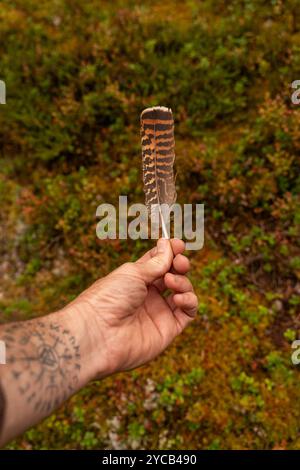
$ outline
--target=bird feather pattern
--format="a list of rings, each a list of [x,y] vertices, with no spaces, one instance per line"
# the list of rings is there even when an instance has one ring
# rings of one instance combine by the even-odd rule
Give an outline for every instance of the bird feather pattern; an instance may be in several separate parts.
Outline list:
[[[173,165],[174,167],[175,155],[174,122],[171,109],[159,106],[145,109],[141,114],[141,132],[142,150],[143,178],[145,198],[145,203],[151,215],[154,208],[156,211],[158,207],[162,228],[162,233],[165,238],[169,238],[168,232],[166,226],[165,216],[160,208],[162,204],[166,204],[170,206],[175,203],[177,195],[176,192]]]

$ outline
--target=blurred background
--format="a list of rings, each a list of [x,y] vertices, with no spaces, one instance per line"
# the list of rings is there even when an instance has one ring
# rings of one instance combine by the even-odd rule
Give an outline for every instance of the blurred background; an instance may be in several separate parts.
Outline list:
[[[119,194],[128,195],[130,202],[143,202],[139,116],[144,107],[159,105],[172,107],[175,119],[178,202],[205,203],[206,242],[203,250],[189,253],[193,267],[191,277],[200,300],[199,317],[169,349],[151,365],[95,383],[81,391],[52,416],[7,447],[22,449],[258,449],[300,449],[300,391],[299,368],[291,363],[291,343],[300,336],[300,107],[291,103],[292,81],[300,78],[300,8],[297,0],[170,1],[40,0],[0,0],[0,77],[7,86],[7,104],[0,106],[0,322],[30,319],[62,307],[93,281],[127,260],[134,260],[153,244],[139,241],[99,241],[96,237],[96,207],[102,202],[117,203]]]

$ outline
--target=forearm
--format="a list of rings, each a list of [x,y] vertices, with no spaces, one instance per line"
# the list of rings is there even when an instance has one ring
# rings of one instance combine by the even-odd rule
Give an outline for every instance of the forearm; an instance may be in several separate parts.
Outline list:
[[[84,386],[91,380],[134,368],[150,361],[163,351],[171,342],[195,317],[197,310],[197,299],[190,282],[185,275],[189,268],[189,263],[183,255],[184,243],[179,240],[168,241],[161,239],[156,248],[149,251],[135,263],[126,263],[102,279],[98,280],[63,310],[39,319],[0,326],[0,340],[5,342],[7,350],[7,365],[0,365],[0,397],[4,397],[4,413],[0,443],[2,445],[49,415],[75,392]],[[171,289],[173,293],[165,298],[162,294],[166,289]],[[170,272],[171,265],[176,274]]]
[[[0,327],[0,339],[6,343],[6,365],[0,365],[0,384],[4,403],[0,437],[0,445],[4,445],[7,441],[23,432],[50,414],[74,393],[87,384],[91,380],[106,375],[105,366],[105,357],[101,358],[100,338],[94,337],[94,331],[91,318],[89,324],[84,313],[78,311],[76,306],[72,305],[62,310],[44,317],[24,322],[10,323]]]

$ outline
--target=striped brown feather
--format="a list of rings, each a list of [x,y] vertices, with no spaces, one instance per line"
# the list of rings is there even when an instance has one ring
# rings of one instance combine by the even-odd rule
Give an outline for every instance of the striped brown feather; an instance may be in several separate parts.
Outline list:
[[[174,173],[173,168],[175,157],[174,122],[171,109],[164,107],[155,107],[145,109],[141,114],[141,131],[142,147],[143,179],[146,205],[151,213],[151,205],[164,204],[172,205],[176,200],[176,193]]]

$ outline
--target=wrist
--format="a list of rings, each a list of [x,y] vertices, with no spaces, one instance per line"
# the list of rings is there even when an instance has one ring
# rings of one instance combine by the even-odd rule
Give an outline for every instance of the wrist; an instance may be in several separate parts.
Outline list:
[[[111,371],[109,365],[107,347],[104,328],[98,322],[94,312],[87,303],[77,299],[65,307],[61,313],[63,313],[68,327],[73,333],[79,345],[81,361],[81,387],[85,385],[92,380],[103,378],[111,374],[114,371]]]

